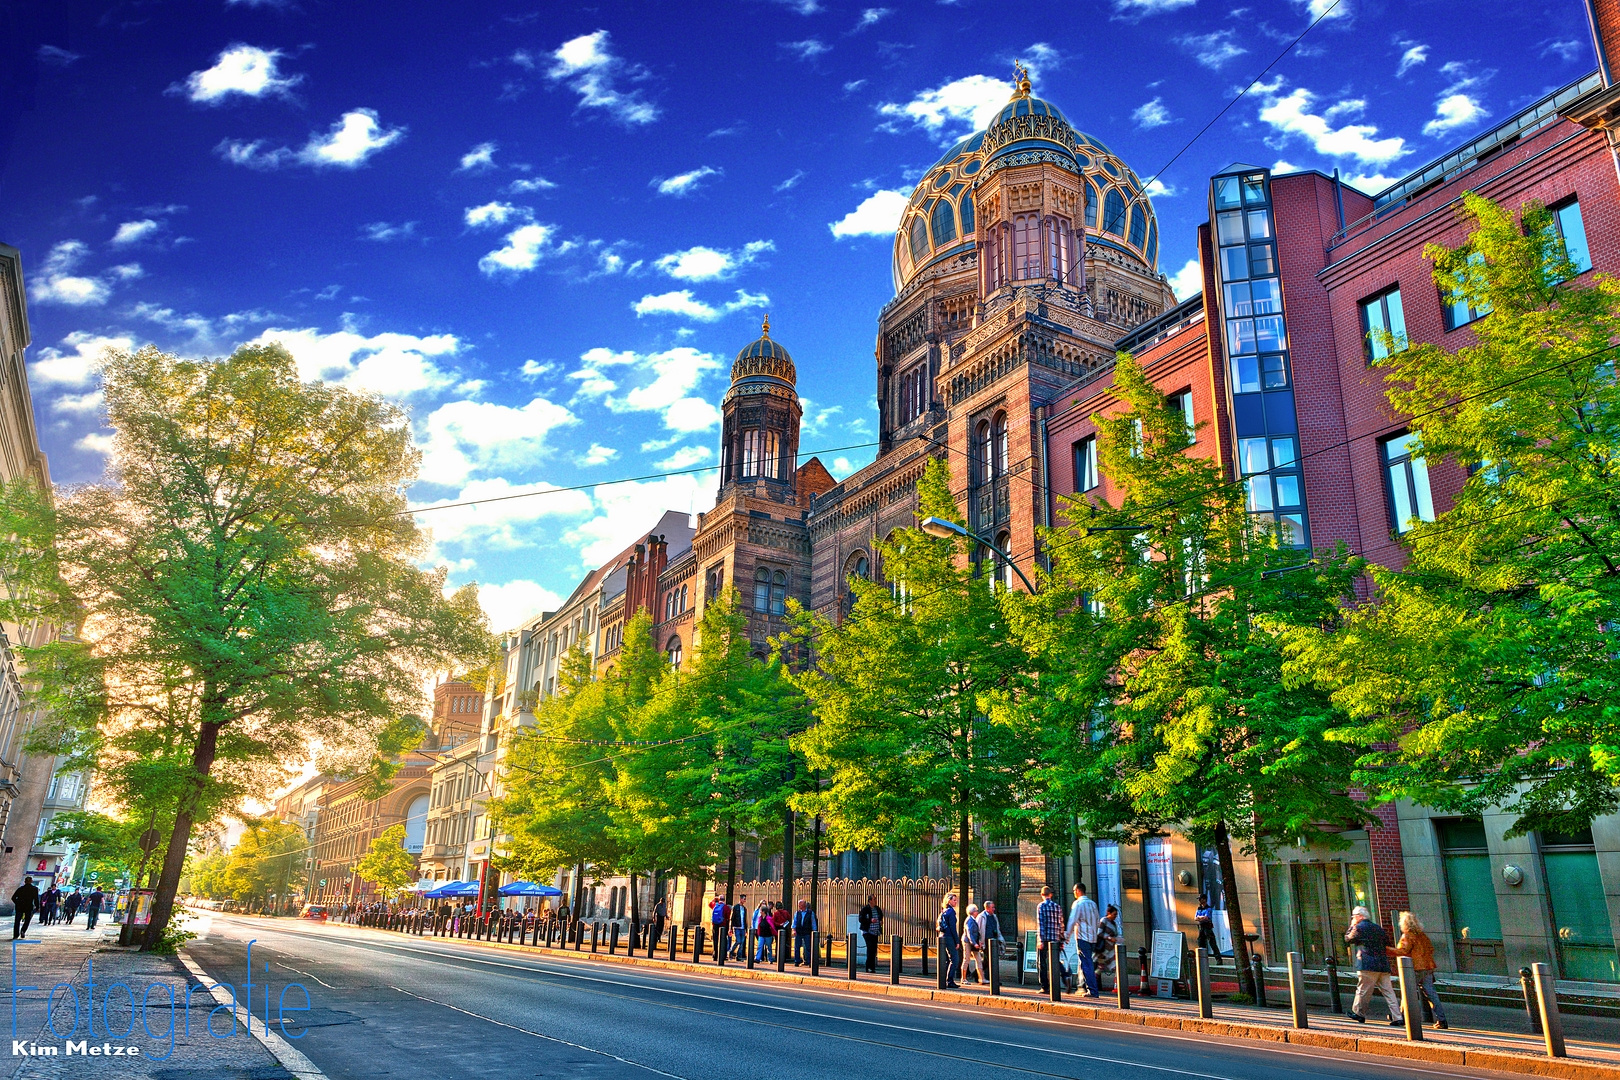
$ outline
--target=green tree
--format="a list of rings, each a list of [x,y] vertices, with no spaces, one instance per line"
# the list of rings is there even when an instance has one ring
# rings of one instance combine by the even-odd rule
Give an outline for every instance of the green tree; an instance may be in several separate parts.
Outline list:
[[[1620,336],[1620,281],[1578,276],[1549,211],[1531,201],[1516,220],[1510,210],[1470,193],[1462,211],[1472,230],[1463,246],[1427,248],[1439,287],[1489,315],[1471,325],[1475,343],[1451,352],[1431,343],[1396,349],[1383,362],[1392,409],[1411,418],[1415,457],[1462,466],[1470,473],[1449,510],[1402,534],[1408,560],[1402,568],[1372,567],[1373,601],[1360,607],[1339,627],[1295,633],[1289,675],[1324,686],[1354,721],[1341,735],[1367,751],[1356,780],[1383,797],[1403,796],[1451,812],[1469,814],[1500,805],[1516,815],[1514,831],[1579,829],[1620,805],[1620,611],[1620,391],[1614,374]]]
[[[1018,602],[1015,623],[1038,673],[1042,693],[1029,704],[1048,735],[1045,760],[1032,779],[1042,792],[1031,813],[1077,817],[1092,834],[1134,840],[1174,827],[1218,851],[1238,969],[1250,994],[1245,929],[1232,854],[1234,836],[1247,852],[1298,839],[1342,845],[1337,831],[1371,821],[1366,805],[1348,794],[1355,751],[1324,736],[1344,720],[1322,691],[1282,682],[1283,634],[1279,625],[1332,623],[1361,563],[1337,551],[1309,555],[1281,545],[1275,527],[1247,512],[1244,490],[1228,481],[1217,459],[1190,454],[1191,432],[1128,355],[1120,354],[1113,381],[1125,409],[1098,419],[1100,464],[1121,495],[1117,504],[1069,500],[1064,525],[1048,536],[1052,570],[1041,593]]]
[[[230,852],[219,877],[218,887],[230,897],[240,901],[255,899],[267,901],[272,895],[285,899],[302,864],[307,842],[303,830],[294,825],[262,819],[253,819],[248,821],[236,845]]]
[[[374,884],[385,894],[395,892],[415,879],[416,858],[405,849],[406,830],[404,824],[397,824],[389,827],[372,840],[367,852],[356,864],[354,870],[355,875]]]
[[[813,612],[797,612],[794,641],[807,650],[814,645],[816,663],[792,678],[813,709],[814,721],[795,743],[827,783],[820,790],[792,796],[793,807],[823,817],[832,846],[868,850],[891,845],[907,850],[938,850],[953,856],[959,891],[966,902],[976,849],[973,832],[1028,836],[1028,818],[1020,813],[1025,772],[1039,749],[1038,733],[1009,702],[1017,691],[1024,657],[1008,634],[1003,609],[1008,595],[972,567],[965,544],[905,528],[877,547],[887,585],[855,578],[850,583],[856,597],[853,616],[838,625]],[[922,515],[960,521],[944,463],[932,461],[919,485]]]
[[[404,510],[419,459],[404,412],[376,397],[300,380],[292,357],[278,346],[252,346],[219,361],[187,361],[151,349],[106,354],[102,372],[108,424],[116,431],[106,482],[76,489],[51,508],[45,499],[11,501],[5,515],[27,522],[22,538],[54,534],[61,572],[36,574],[29,594],[42,609],[68,594],[79,612],[79,644],[28,660],[43,684],[42,701],[62,708],[37,737],[129,773],[140,760],[153,761],[174,798],[172,824],[146,940],[148,949],[164,937],[192,828],[247,792],[271,789],[288,763],[315,755],[323,769],[361,771],[375,762],[380,738],[421,703],[425,673],[482,657],[488,638],[471,586],[445,599],[443,571],[423,572],[426,539]],[[0,564],[24,562],[8,551]]]

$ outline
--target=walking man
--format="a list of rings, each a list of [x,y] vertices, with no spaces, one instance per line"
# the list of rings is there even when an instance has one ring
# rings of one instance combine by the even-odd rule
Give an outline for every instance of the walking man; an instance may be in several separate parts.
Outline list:
[[[94,930],[98,919],[105,896],[98,885],[89,895],[86,903],[87,919],[87,930]]]
[[[1100,917],[1095,902],[1090,899],[1083,884],[1077,881],[1073,888],[1075,899],[1071,907],[1067,933],[1075,942],[1079,963],[1080,975],[1084,982],[1087,997],[1100,998],[1100,986],[1095,969],[1095,951]]]
[[[717,957],[722,957],[726,955],[727,945],[725,938],[728,926],[729,908],[725,900],[717,896],[712,902],[710,912],[711,927],[713,936],[713,954]],[[700,958],[694,956],[694,961]]]
[[[794,966],[800,966],[807,961],[811,946],[811,935],[818,927],[815,912],[809,909],[807,901],[800,899],[792,921],[794,941]]]
[[[729,906],[731,940],[730,947],[730,957],[739,960],[745,959],[747,947],[747,932],[749,920],[748,904],[746,895],[741,895],[736,904]]]
[[[1037,908],[1037,964],[1042,994],[1050,994],[1049,977],[1052,970],[1052,958],[1062,947],[1064,939],[1064,923],[1062,908],[1055,899],[1053,889],[1048,885],[1041,888],[1042,901]]]
[[[650,950],[656,949],[661,938],[667,917],[667,903],[665,897],[660,895],[655,902],[653,910],[653,919],[649,946]]]
[[[61,891],[53,884],[41,895],[40,910],[40,925],[50,925],[54,922]]]
[[[878,903],[875,894],[867,895],[865,904],[859,913],[858,920],[866,951],[866,961],[865,968],[867,972],[875,972],[878,946],[883,930],[884,911]]]
[[[984,958],[985,944],[978,906],[970,903],[966,909],[963,926],[963,981],[971,983],[988,982],[988,971]]]
[[[1379,924],[1371,920],[1369,910],[1362,905],[1352,910],[1352,924],[1344,939],[1355,947],[1355,965],[1357,976],[1357,986],[1349,1016],[1358,1023],[1366,1023],[1366,1007],[1375,992],[1384,997],[1390,1016],[1390,1026],[1402,1026],[1403,1018],[1399,1001],[1393,989],[1388,951],[1389,945],[1388,936]]]
[[[81,892],[76,887],[63,903],[63,907],[66,923],[72,925],[82,901]]]
[[[960,989],[959,978],[962,966],[962,928],[958,909],[958,894],[953,891],[946,894],[937,922],[940,953],[939,961],[942,966],[946,989]]]
[[[25,877],[24,883],[13,893],[14,915],[13,940],[25,937],[30,924],[38,908],[40,892],[29,877]]]
[[[1212,906],[1207,893],[1201,893],[1194,913],[1198,929],[1197,948],[1208,948],[1209,955],[1218,959],[1223,956],[1215,932]]]

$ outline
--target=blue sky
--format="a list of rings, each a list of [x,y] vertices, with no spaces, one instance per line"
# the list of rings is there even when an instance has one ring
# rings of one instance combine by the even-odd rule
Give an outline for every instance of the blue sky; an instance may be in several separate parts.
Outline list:
[[[720,395],[735,351],[756,336],[763,312],[796,360],[806,411],[802,445],[842,475],[872,459],[875,315],[891,297],[890,234],[909,188],[942,151],[1007,99],[1013,60],[1029,64],[1037,90],[1149,178],[1332,1],[1111,0],[1039,5],[970,0],[868,6],[817,0],[635,5],[411,4],[326,0],[81,0],[30,25],[12,62],[32,95],[0,94],[0,239],[21,248],[30,288],[30,375],[42,438],[57,482],[95,480],[105,460],[94,359],[107,344],[154,344],[187,355],[222,355],[244,340],[283,340],[308,375],[381,392],[408,406],[425,457],[417,504],[505,495],[713,465]],[[1184,280],[1208,175],[1234,160],[1333,170],[1374,190],[1595,66],[1582,6],[1339,0],[1302,43],[1162,175],[1163,272]],[[694,472],[421,515],[456,583],[479,580],[498,629],[540,610],[668,509],[707,509],[714,474]]]

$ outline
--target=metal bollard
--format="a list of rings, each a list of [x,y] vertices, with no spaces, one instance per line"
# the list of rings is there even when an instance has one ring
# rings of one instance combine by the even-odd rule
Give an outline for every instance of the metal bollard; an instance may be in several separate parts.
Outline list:
[[[671,926],[668,934],[667,949],[668,951],[667,958],[669,962],[673,962],[677,959],[678,951],[678,938],[675,932],[675,927]]]
[[[986,942],[986,952],[989,962],[989,995],[998,997],[1001,993],[1001,977],[1002,943],[999,939]]]
[[[1045,952],[1045,959],[1046,971],[1050,1000],[1054,1002],[1061,1002],[1062,998],[1063,971],[1061,963],[1061,948],[1056,941],[1047,944]]]
[[[1530,967],[1520,967],[1519,972],[1527,1014],[1529,1018],[1531,1033],[1541,1035],[1542,1031],[1537,993],[1533,976]]]
[[[1015,942],[1015,956],[1017,981],[1020,986],[1025,985],[1026,950],[1023,941]]]
[[[1308,1027],[1302,953],[1295,951],[1287,952],[1289,990],[1293,1024],[1296,1029],[1304,1029]]]
[[[1130,1009],[1130,996],[1129,983],[1127,975],[1127,962],[1128,956],[1127,947],[1122,943],[1115,943],[1115,968],[1117,1004],[1120,1009]]]
[[[792,934],[791,929],[785,926],[776,933],[777,943],[776,968],[778,972],[785,972],[789,952],[791,948]]]
[[[925,935],[921,942],[921,973],[924,978],[929,974],[928,955],[928,943]]]
[[[938,961],[936,975],[936,984],[938,989],[946,989],[950,966],[943,936],[941,935],[937,943],[938,947],[937,951]]]
[[[590,931],[591,935],[591,945],[590,950],[593,954],[598,952],[599,939],[601,934],[601,923],[597,922],[592,922]]]
[[[1204,1019],[1211,1019],[1213,1014],[1210,984],[1209,955],[1205,948],[1199,946],[1194,953],[1194,962],[1197,1000],[1199,1016]]]
[[[688,951],[690,926],[684,926],[681,928],[680,943],[680,950],[684,952]]]
[[[810,932],[810,976],[819,976],[820,966],[821,932],[817,929]]]
[[[693,949],[691,954],[693,963],[697,963],[701,960],[703,949],[704,926],[700,924],[693,929],[692,941]]]
[[[609,934],[609,955],[616,955],[620,937],[620,925],[615,921],[611,926]]]
[[[848,933],[846,940],[846,957],[847,979],[851,981],[858,981],[858,960],[859,954],[858,937],[857,933]]]
[[[890,940],[890,965],[889,980],[891,985],[899,985],[903,969],[903,938],[899,935],[891,935]]]
[[[824,937],[825,957],[825,964],[830,967],[833,960],[833,946],[834,936],[829,934]]]
[[[1338,976],[1338,965],[1335,951],[1329,951],[1325,959],[1331,1008],[1335,1014],[1343,1014],[1343,1006],[1340,986]]]
[[[745,945],[745,969],[750,970],[754,969],[756,961],[756,955],[758,947],[756,931],[751,928],[746,932]]]
[[[1553,974],[1546,963],[1536,963],[1531,966],[1536,985],[1540,1016],[1548,1056],[1555,1058],[1567,1057]]]
[[[1263,1008],[1268,1004],[1266,995],[1265,972],[1262,958],[1257,954],[1252,954],[1251,959],[1251,971],[1253,976],[1256,992],[1256,1003]]]
[[[715,965],[721,967],[725,966],[728,954],[731,946],[731,942],[729,929],[722,928],[717,930],[713,937]]]
[[[1423,1037],[1422,1016],[1422,1001],[1415,968],[1411,957],[1402,955],[1396,958],[1396,968],[1400,981],[1400,993],[1406,1037],[1410,1041],[1421,1041]]]

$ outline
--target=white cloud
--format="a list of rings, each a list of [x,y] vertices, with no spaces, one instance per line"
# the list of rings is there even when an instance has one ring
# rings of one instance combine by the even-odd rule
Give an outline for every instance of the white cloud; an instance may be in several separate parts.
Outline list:
[[[1167,198],[1175,196],[1178,190],[1174,186],[1168,185],[1155,177],[1145,185],[1144,192],[1150,198]]]
[[[716,307],[696,298],[691,290],[682,290],[659,294],[647,294],[633,304],[632,308],[638,316],[651,315],[672,315],[705,322],[715,321],[734,312],[751,308],[762,308],[769,303],[769,297],[762,294],[751,294],[739,288],[734,299]]]
[[[113,453],[114,445],[114,436],[106,433],[93,432],[83,436],[73,444],[77,449],[109,456]]]
[[[709,430],[719,422],[719,411],[708,398],[693,394],[706,375],[722,368],[721,358],[684,346],[650,354],[595,348],[581,355],[581,366],[567,376],[580,384],[575,400],[597,400],[615,413],[650,412],[661,413],[666,428],[672,432],[687,433]]]
[[[774,250],[774,244],[767,240],[749,242],[743,248],[729,251],[700,246],[660,256],[653,265],[669,276],[681,280],[698,282],[724,279],[755,260],[762,253]]]
[[[1028,70],[1032,81],[1037,81],[1042,72],[1059,69],[1062,65],[1064,58],[1058,50],[1046,42],[1035,42],[1025,49],[1019,60]]]
[[[1360,174],[1343,177],[1343,182],[1348,185],[1370,195],[1376,195],[1393,185],[1400,177],[1389,176],[1376,174]]]
[[[418,222],[408,221],[397,225],[387,222],[374,222],[361,226],[362,238],[378,242],[388,242],[413,237]]]
[[[909,192],[895,190],[880,190],[871,194],[842,219],[829,225],[834,237],[839,239],[856,236],[881,236],[892,237],[908,202]]]
[[[891,8],[866,8],[862,12],[855,29],[862,30],[876,24],[893,13]]]
[[[421,480],[442,485],[461,484],[474,474],[530,466],[546,450],[546,437],[555,429],[579,422],[569,409],[538,396],[520,407],[466,400],[448,402],[434,410],[423,423]]]
[[[619,452],[616,448],[592,442],[586,451],[575,459],[580,466],[594,466],[604,464],[613,460],[618,456]]]
[[[597,516],[563,533],[563,542],[578,545],[583,566],[594,568],[618,554],[630,539],[645,532],[664,510],[691,512],[705,511],[713,506],[717,486],[711,473],[685,473],[650,482],[626,483],[596,487],[592,493],[597,504]]]
[[[1352,0],[1294,0],[1305,8],[1306,15],[1313,23],[1320,19],[1330,20],[1350,17],[1353,12]]]
[[[1572,62],[1587,48],[1583,42],[1571,39],[1549,41],[1539,54],[1544,57],[1551,55],[1555,55],[1565,62]]]
[[[1430,46],[1423,44],[1415,44],[1408,48],[1402,55],[1397,68],[1396,77],[1401,77],[1414,67],[1421,65],[1427,62]]]
[[[1183,301],[1203,290],[1203,274],[1199,260],[1194,258],[1188,260],[1177,273],[1169,278],[1169,283],[1178,301]]]
[[[170,88],[171,92],[185,93],[191,101],[212,105],[221,103],[234,94],[255,98],[273,95],[286,96],[292,87],[302,80],[303,76],[282,76],[277,67],[283,54],[278,50],[266,50],[238,43],[221,52],[211,68],[191,73],[183,85],[177,84]]]
[[[848,458],[843,456],[837,456],[828,468],[835,479],[842,480],[857,470],[857,466],[850,462]]]
[[[524,194],[557,188],[557,184],[542,177],[535,177],[531,178],[520,178],[511,182],[507,188],[508,193],[517,194]]]
[[[796,170],[794,174],[776,185],[773,190],[778,193],[786,192],[794,188],[804,179],[807,174],[805,170]]]
[[[635,125],[652,123],[660,116],[659,108],[644,99],[638,90],[622,91],[618,84],[621,77],[639,78],[645,74],[641,69],[629,67],[611,52],[609,31],[599,30],[566,41],[552,54],[553,63],[547,74],[550,81],[566,85],[578,95],[580,109],[602,109],[624,124]]]
[[[1138,127],[1145,129],[1150,129],[1167,125],[1176,121],[1162,103],[1162,97],[1156,97],[1150,101],[1138,107],[1132,114],[1132,118]]]
[[[223,140],[215,150],[230,163],[260,169],[275,169],[291,163],[320,167],[358,168],[372,156],[403,138],[405,131],[404,127],[384,128],[376,111],[368,108],[358,108],[347,112],[324,133],[313,133],[303,148],[295,152],[287,147],[266,148],[264,140]]]
[[[684,196],[691,193],[708,177],[723,175],[722,170],[708,166],[703,166],[693,170],[667,178],[656,178],[652,183],[661,195]]]
[[[1270,169],[1275,174],[1282,174],[1302,171],[1300,167],[1285,159],[1278,159]]]
[[[247,344],[258,345],[280,343],[294,356],[301,377],[307,380],[318,379],[394,398],[404,398],[443,390],[458,381],[453,372],[441,366],[438,359],[457,355],[462,343],[452,333],[423,336],[387,332],[366,336],[348,329],[326,334],[314,328],[287,329],[268,328]]]
[[[807,16],[819,13],[823,9],[818,0],[774,0],[779,4],[790,8],[801,15]]]
[[[831,47],[816,38],[780,43],[781,47],[795,53],[799,60],[809,60],[831,51]]]
[[[486,500],[477,506],[460,506],[420,513],[416,521],[430,531],[437,554],[441,556],[445,545],[456,544],[476,549],[510,549],[528,546],[536,547],[535,527],[548,518],[587,518],[595,508],[587,492],[576,490],[565,491],[550,483],[540,482],[515,484],[502,476],[468,481],[456,494],[445,499],[414,504],[418,506]]]
[[[110,242],[115,245],[123,245],[137,242],[149,236],[160,229],[160,223],[152,219],[141,219],[121,223]]]
[[[50,402],[50,410],[56,413],[83,414],[98,414],[104,405],[104,394],[100,389],[78,394],[63,394]]]
[[[529,381],[535,381],[542,377],[555,373],[558,369],[558,365],[553,362],[540,363],[532,359],[526,359],[520,370],[520,376]]]
[[[1341,102],[1318,114],[1310,111],[1316,96],[1303,87],[1296,88],[1284,97],[1276,97],[1283,82],[1279,79],[1268,86],[1259,87],[1267,100],[1258,117],[1284,136],[1299,136],[1312,145],[1317,152],[1330,157],[1352,157],[1362,164],[1382,165],[1409,154],[1402,137],[1377,138],[1378,127],[1366,124],[1349,124],[1336,128],[1331,121],[1339,115],[1358,112],[1365,103],[1358,101]]]
[[[1422,130],[1424,135],[1435,136],[1476,123],[1491,116],[1490,112],[1482,107],[1476,98],[1462,93],[1453,93],[1442,97],[1436,104],[1436,117],[1425,124]]]
[[[1249,51],[1235,43],[1235,32],[1229,29],[1202,35],[1185,35],[1175,40],[1203,66],[1218,71],[1229,61]]]
[[[562,606],[564,598],[531,580],[519,579],[499,584],[479,584],[478,589],[480,603],[493,631],[500,632],[515,629],[546,611],[556,610]]]
[[[497,201],[493,201],[476,207],[467,208],[464,212],[464,222],[469,227],[476,228],[488,226],[500,226],[506,224],[508,220],[514,217],[526,219],[531,215],[528,209]]]
[[[498,144],[491,141],[478,144],[461,156],[458,171],[484,171],[494,167],[493,156],[498,148]]]
[[[531,223],[519,227],[506,235],[504,246],[488,253],[480,259],[479,266],[482,272],[491,277],[507,274],[517,274],[532,270],[543,257],[563,253],[575,246],[570,240],[551,246],[550,241],[555,232],[555,226]]]
[[[1173,11],[1183,7],[1192,6],[1197,0],[1115,0],[1115,11],[1126,16],[1144,16]]]
[[[99,276],[91,276],[75,273],[89,253],[89,246],[78,240],[65,240],[54,245],[43,260],[38,272],[32,276],[29,285],[29,295],[36,303],[57,303],[75,306],[91,306],[106,303],[116,282],[141,277],[143,272],[139,264],[125,264],[112,267]]]
[[[98,373],[102,355],[108,349],[127,351],[134,349],[134,341],[129,337],[109,337],[76,331],[63,338],[61,344],[67,348],[48,347],[41,349],[33,360],[26,365],[31,384],[43,386],[83,387],[91,383]]]
[[[678,471],[688,469],[712,458],[714,453],[710,447],[699,445],[689,445],[679,449],[667,457],[655,463],[655,467],[662,470]]]
[[[933,134],[947,138],[986,127],[1008,100],[1012,87],[1005,81],[982,75],[970,75],[918,93],[907,103],[884,103],[878,107],[878,114],[898,120],[909,120]]]

